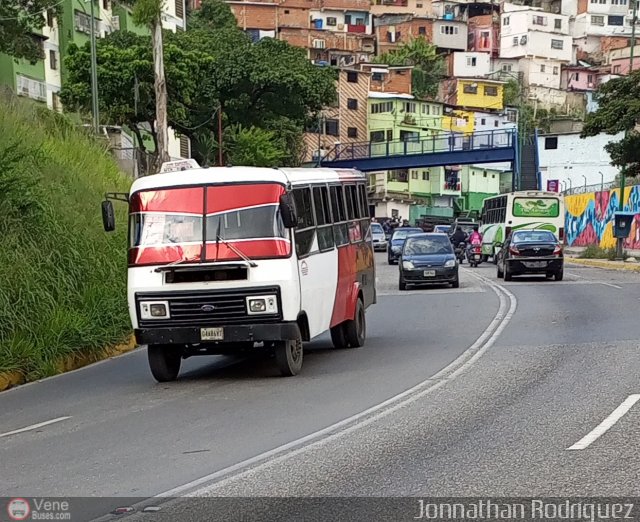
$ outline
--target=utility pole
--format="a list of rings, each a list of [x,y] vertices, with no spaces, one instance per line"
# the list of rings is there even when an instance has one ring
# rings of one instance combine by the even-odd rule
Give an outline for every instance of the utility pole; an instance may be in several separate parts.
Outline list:
[[[96,38],[95,31],[94,0],[89,0],[90,5],[91,27],[90,25],[91,67],[91,80],[93,128],[96,135],[99,133],[99,116],[98,93],[97,66]]]
[[[224,166],[223,159],[223,131],[222,108],[222,104],[219,105],[218,112],[218,158],[219,166],[222,167]]]
[[[633,3],[632,24],[630,48],[629,67],[628,75],[631,75],[633,68],[635,44],[636,24],[638,1],[640,0],[631,0]],[[626,166],[623,166],[620,173],[620,186],[619,209],[620,212],[624,211],[624,197],[626,178]],[[624,238],[618,238],[617,242],[616,256],[619,260],[623,258],[624,243]],[[625,132],[625,139],[628,135],[628,128]]]

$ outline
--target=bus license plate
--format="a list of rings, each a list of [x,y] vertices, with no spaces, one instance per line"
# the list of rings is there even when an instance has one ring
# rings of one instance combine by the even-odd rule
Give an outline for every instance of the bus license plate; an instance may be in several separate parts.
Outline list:
[[[224,329],[221,327],[214,328],[201,328],[201,341],[220,341],[224,339]]]
[[[426,277],[435,277],[436,275],[436,271],[434,270],[425,270],[423,274],[425,278]]]

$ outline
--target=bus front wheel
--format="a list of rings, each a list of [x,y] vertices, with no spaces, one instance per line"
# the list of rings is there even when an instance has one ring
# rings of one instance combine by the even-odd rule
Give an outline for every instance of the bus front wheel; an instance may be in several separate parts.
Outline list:
[[[147,349],[149,366],[153,377],[159,382],[168,382],[176,380],[181,366],[182,354],[178,347],[167,345],[149,345]]]
[[[277,341],[274,345],[274,350],[276,365],[282,376],[295,376],[300,372],[303,362],[303,343],[301,338],[293,340]]]

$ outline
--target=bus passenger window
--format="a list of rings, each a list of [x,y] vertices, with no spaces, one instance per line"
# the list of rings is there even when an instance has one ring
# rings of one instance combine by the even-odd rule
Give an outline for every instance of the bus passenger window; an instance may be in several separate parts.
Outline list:
[[[330,195],[332,212],[333,216],[335,244],[338,246],[344,245],[349,243],[349,238],[346,220],[345,205],[343,196],[344,192],[342,186],[330,186]]]
[[[316,219],[317,227],[318,246],[320,251],[326,251],[332,249],[334,245],[333,228],[331,225],[331,215],[328,194],[326,186],[313,188],[313,195]]]
[[[298,257],[304,257],[310,253],[315,235],[315,222],[313,213],[313,209],[311,201],[311,190],[307,187],[302,188],[297,188],[293,190],[293,196],[298,218],[298,223],[295,234],[296,250]]]

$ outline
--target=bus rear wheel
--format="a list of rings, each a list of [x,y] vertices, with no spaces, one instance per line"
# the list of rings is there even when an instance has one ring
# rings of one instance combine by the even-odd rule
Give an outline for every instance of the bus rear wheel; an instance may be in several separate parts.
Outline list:
[[[181,366],[182,354],[178,346],[167,345],[149,345],[147,349],[149,365],[153,377],[159,382],[168,382],[176,380]]]
[[[358,299],[356,306],[355,315],[353,320],[349,320],[344,323],[343,324],[345,339],[349,347],[354,348],[360,347],[364,345],[366,337],[366,328],[365,309],[362,300]]]
[[[303,362],[303,343],[301,338],[293,340],[278,341],[274,343],[274,350],[276,365],[282,376],[295,376],[300,372]]]

